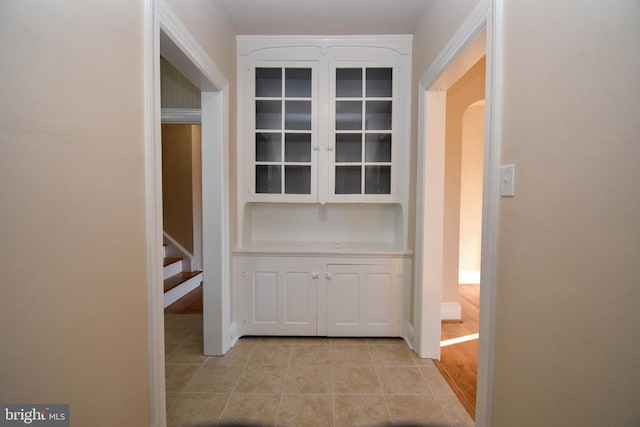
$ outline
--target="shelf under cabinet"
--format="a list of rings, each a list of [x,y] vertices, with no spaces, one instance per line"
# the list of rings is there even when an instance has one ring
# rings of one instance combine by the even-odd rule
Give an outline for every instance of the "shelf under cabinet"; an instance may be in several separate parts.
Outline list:
[[[407,248],[400,248],[391,244],[366,242],[252,242],[249,244],[234,248],[233,253],[238,255],[261,254],[284,255],[291,256],[302,255],[306,256],[311,255],[328,256],[410,256],[413,252]]]

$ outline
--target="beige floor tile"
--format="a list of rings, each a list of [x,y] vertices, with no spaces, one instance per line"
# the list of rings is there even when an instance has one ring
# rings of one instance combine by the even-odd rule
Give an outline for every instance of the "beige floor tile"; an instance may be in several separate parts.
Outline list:
[[[241,342],[253,344],[281,345],[291,346],[295,343],[296,337],[242,337]]]
[[[368,427],[376,425],[380,426],[385,425],[390,425],[391,421],[387,409],[384,396],[356,395],[337,395],[334,397],[335,413],[335,427]]]
[[[455,427],[473,427],[475,423],[474,422],[469,414],[454,394],[448,395],[438,395],[434,396],[437,402],[438,402],[451,423]]]
[[[431,389],[417,367],[378,367],[377,370],[382,386],[384,394],[431,394]]]
[[[192,379],[196,372],[200,369],[200,365],[189,365],[181,364],[179,365],[165,364],[165,374],[166,388],[167,392],[181,392],[187,383]]]
[[[331,339],[324,337],[296,337],[294,341],[294,346],[311,345],[322,345],[331,346]]]
[[[167,392],[166,395],[166,399],[165,403],[167,411],[169,410],[171,406],[177,399],[180,395],[180,393],[171,392]]]
[[[273,366],[258,365],[254,366],[247,366],[241,375],[235,391],[241,393],[282,393],[287,369],[286,367],[278,366]]]
[[[185,340],[185,342],[194,343],[198,344],[203,345],[203,332],[202,328],[198,328],[193,331]]]
[[[179,427],[201,425],[215,425],[221,415],[229,396],[225,394],[218,394],[198,393],[194,394],[188,393],[186,394],[181,394],[167,413],[167,425],[170,427]]]
[[[398,346],[403,348],[408,349],[406,342],[401,338],[390,338],[380,337],[378,338],[371,338],[367,339],[367,343],[371,346],[384,345],[391,345]]]
[[[185,341],[195,330],[194,328],[181,326],[165,326],[165,343],[175,344],[179,344]]]
[[[331,355],[331,349],[329,345],[296,345],[293,350],[291,361],[291,365],[329,365],[331,362],[330,353]]]
[[[332,346],[330,357],[332,365],[337,366],[351,365],[362,366],[372,366],[373,364],[370,351],[368,346],[352,345],[344,345],[340,346]]]
[[[285,393],[332,393],[331,367],[327,366],[316,366],[301,365],[290,367],[287,373],[285,388]]]
[[[229,393],[233,391],[237,383],[244,368],[237,366],[205,366],[198,371],[184,388],[184,392],[197,392],[220,393]]]
[[[257,345],[255,349],[248,360],[248,365],[271,365],[288,366],[293,348],[293,345]]]
[[[334,366],[332,370],[332,377],[334,393],[341,394],[382,394],[382,389],[375,368],[367,366]]]
[[[453,392],[450,387],[446,381],[439,372],[437,368],[425,367],[419,367],[420,371],[427,382],[431,390],[433,395],[453,395]]]
[[[231,365],[242,366],[246,365],[250,357],[254,350],[255,346],[247,344],[243,345],[237,344],[232,348],[223,356],[210,356],[207,361],[207,365],[211,366],[218,365],[229,366]]]
[[[418,366],[431,367],[435,367],[434,363],[433,365],[433,360],[428,358],[420,358],[416,353],[412,351],[411,353],[413,357],[414,363]]]
[[[164,325],[165,327],[169,326],[173,326],[176,319],[181,316],[179,314],[167,313],[168,314],[164,314]]]
[[[177,348],[167,357],[166,362],[169,363],[200,364],[206,362],[207,358],[203,353],[202,345],[198,344],[188,343],[183,343]]]
[[[415,366],[415,363],[409,349],[403,346],[385,345],[380,345],[378,346],[370,346],[373,363],[378,366]]]
[[[366,346],[368,345],[368,339],[364,338],[358,338],[338,337],[328,338],[332,347],[353,346],[355,345]]]
[[[177,343],[169,343],[165,342],[165,359],[174,351],[179,347],[180,347],[181,344]]]
[[[281,394],[242,394],[234,393],[229,400],[224,410],[220,419],[220,423],[232,423],[244,425],[256,424],[262,426],[274,426],[281,398]]]
[[[197,328],[202,328],[203,322],[203,314],[176,314],[173,320],[172,326],[183,326]]]
[[[390,415],[394,423],[406,422],[419,423],[426,423],[447,426],[449,425],[449,420],[439,404],[433,396],[408,396],[395,395],[391,396],[386,396],[386,399]]]
[[[334,415],[333,412],[333,400],[331,395],[297,394],[283,394],[276,425],[286,427],[300,426],[311,427],[322,427],[333,426]]]

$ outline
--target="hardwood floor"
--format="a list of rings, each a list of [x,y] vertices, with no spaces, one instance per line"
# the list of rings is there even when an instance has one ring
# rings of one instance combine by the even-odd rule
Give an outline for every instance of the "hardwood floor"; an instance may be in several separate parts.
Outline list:
[[[201,285],[179,300],[164,309],[164,313],[181,314],[203,314],[203,304],[202,285]]]
[[[478,339],[471,339],[464,342],[445,346],[441,348],[441,361],[433,361],[472,418],[475,419],[478,352]],[[459,298],[462,308],[462,322],[442,322],[442,341],[466,336],[479,333],[479,285],[459,285]]]

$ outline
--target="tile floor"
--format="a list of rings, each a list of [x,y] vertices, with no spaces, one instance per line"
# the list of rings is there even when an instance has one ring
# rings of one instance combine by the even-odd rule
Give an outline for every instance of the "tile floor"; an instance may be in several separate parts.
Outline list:
[[[167,413],[168,426],[219,426],[235,423],[242,425],[299,427],[303,426],[338,427],[409,425],[440,426],[473,426],[473,422],[430,359],[418,359],[402,339],[292,338],[243,338],[223,357],[207,357],[202,355],[202,315],[184,314],[166,314],[165,318]]]

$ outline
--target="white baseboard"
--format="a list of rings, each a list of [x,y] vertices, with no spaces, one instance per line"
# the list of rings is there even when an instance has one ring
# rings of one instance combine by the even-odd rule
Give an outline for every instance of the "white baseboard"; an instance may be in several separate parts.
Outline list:
[[[405,341],[412,350],[416,347],[414,342],[415,336],[414,326],[409,323],[407,323],[405,333],[403,337]]]
[[[459,273],[458,284],[480,284],[480,270],[460,270]]]
[[[461,320],[461,304],[458,302],[441,302],[441,320]]]

